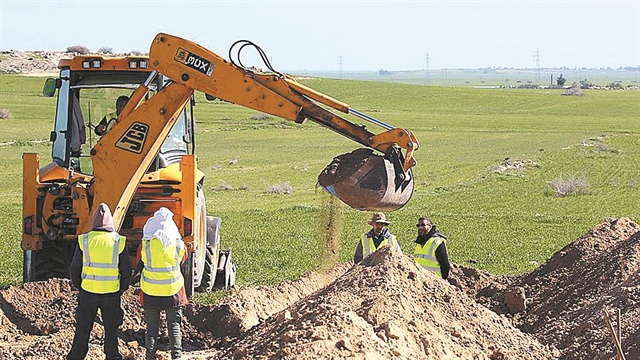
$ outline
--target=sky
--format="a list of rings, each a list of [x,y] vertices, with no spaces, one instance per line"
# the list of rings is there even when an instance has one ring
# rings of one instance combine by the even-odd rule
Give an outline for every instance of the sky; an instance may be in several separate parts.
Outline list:
[[[162,32],[186,38],[229,60],[229,47],[238,40],[248,40],[261,47],[277,71],[363,71],[506,67],[511,68],[612,68],[640,66],[640,0],[612,1],[528,1],[522,0],[500,1],[307,1],[303,0],[287,1],[145,1],[139,0],[117,1],[56,1],[0,0],[0,51],[27,50],[64,51],[68,46],[79,45],[95,51],[106,46],[117,53],[136,51],[147,53],[155,34]],[[254,50],[246,48],[240,58],[244,65],[265,68]]]

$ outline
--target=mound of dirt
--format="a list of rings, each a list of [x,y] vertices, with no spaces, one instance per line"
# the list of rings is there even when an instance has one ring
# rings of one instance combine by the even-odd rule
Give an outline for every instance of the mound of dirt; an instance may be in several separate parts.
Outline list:
[[[608,311],[611,317],[620,310],[621,320],[622,346],[627,359],[640,359],[640,327],[638,321],[640,314],[640,226],[628,218],[623,217],[618,219],[608,219],[559,251],[533,272],[516,277],[493,277],[474,269],[456,268],[451,282],[496,313],[509,317],[518,328],[527,333],[534,334],[541,343],[554,346],[563,353],[562,359],[613,359],[616,355],[613,339],[604,321],[603,311]],[[469,282],[477,284],[469,287]]]
[[[337,265],[328,272],[310,273],[299,280],[270,287],[262,286],[236,289],[216,306],[188,305],[184,310],[183,333],[184,355],[186,359],[279,359],[346,358],[481,359],[609,359],[616,357],[613,343],[604,323],[602,310],[621,310],[623,350],[627,359],[639,359],[640,330],[638,325],[640,297],[640,227],[627,218],[609,219],[561,250],[536,270],[518,277],[496,277],[475,269],[454,264],[448,281],[444,281],[416,265],[412,258],[387,247],[378,251],[356,266],[350,263]],[[74,330],[74,311],[77,295],[68,280],[55,279],[43,282],[30,283],[0,291],[0,359],[63,359],[70,348]],[[126,314],[120,337],[120,351],[128,359],[144,359],[144,325],[142,310],[138,302],[139,288],[132,288],[123,294],[122,306]],[[103,359],[103,329],[99,318],[92,332],[88,360]],[[165,326],[161,328],[160,358],[168,359],[168,341]]]
[[[269,318],[263,323],[251,329],[221,354],[223,358],[244,359],[255,358],[302,359],[331,358],[387,359],[396,358],[461,359],[546,359],[554,356],[552,351],[530,336],[511,326],[507,320],[479,305],[458,289],[418,266],[410,257],[401,254],[391,247],[384,247],[362,261],[326,287]]]
[[[516,317],[519,328],[526,332],[534,333],[541,342],[548,344],[552,343],[566,354],[566,359],[613,359],[616,354],[612,339],[603,319],[603,311],[621,310],[621,322],[622,344],[627,359],[640,359],[640,276],[640,226],[626,217],[607,220],[557,253],[535,271],[514,279],[513,286],[523,288],[527,294],[528,309],[522,316]]]

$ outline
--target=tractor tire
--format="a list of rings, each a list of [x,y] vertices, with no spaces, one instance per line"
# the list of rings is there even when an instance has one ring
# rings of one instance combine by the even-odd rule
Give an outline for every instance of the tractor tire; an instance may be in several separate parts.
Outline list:
[[[200,286],[196,288],[196,291],[202,293],[211,291],[213,287],[215,279],[215,272],[216,270],[214,262],[214,254],[212,248],[208,247],[205,257],[205,265],[201,282]]]
[[[68,241],[44,241],[41,249],[36,251],[32,251],[31,256],[31,261],[33,264],[31,275],[32,281],[42,281],[54,278],[69,278],[69,269],[73,255],[77,243]],[[23,278],[27,275],[28,274],[23,274]]]

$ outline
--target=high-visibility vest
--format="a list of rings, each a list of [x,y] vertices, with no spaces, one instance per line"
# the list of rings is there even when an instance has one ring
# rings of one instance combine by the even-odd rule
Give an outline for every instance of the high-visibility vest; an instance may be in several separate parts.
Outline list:
[[[79,246],[83,254],[82,278],[81,287],[86,291],[97,294],[102,294],[118,292],[120,289],[119,256],[124,250],[126,243],[126,238],[114,232],[91,231],[78,237]]]
[[[437,260],[435,253],[439,245],[445,241],[442,237],[435,236],[428,239],[424,245],[417,244],[414,253],[415,261],[424,268],[429,270],[435,273],[442,278],[442,275],[439,262]]]
[[[389,245],[392,247],[398,247],[396,236],[391,234],[387,232],[384,237],[384,240],[380,242],[377,248],[374,242],[373,237],[367,237],[368,233],[362,234],[361,237],[361,243],[363,251],[363,258],[368,256],[380,248],[385,245]]]
[[[105,131],[105,134],[110,131],[117,122],[118,116],[117,112],[113,112],[106,115],[105,116],[107,123]],[[112,119],[116,119],[116,121],[109,121]]]
[[[160,240],[154,238],[149,240],[142,240],[141,258],[144,264],[140,280],[141,289],[146,295],[161,296],[170,296],[178,293],[183,286],[184,280],[180,268],[180,264],[185,252],[183,241],[176,241],[165,248]]]

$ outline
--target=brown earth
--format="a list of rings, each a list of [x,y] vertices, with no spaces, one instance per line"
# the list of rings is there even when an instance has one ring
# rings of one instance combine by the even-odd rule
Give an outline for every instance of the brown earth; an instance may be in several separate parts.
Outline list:
[[[640,231],[640,227],[628,218],[607,220],[551,257],[547,262],[530,273],[513,277],[496,277],[476,269],[455,264],[448,282],[418,267],[410,257],[387,247],[380,250],[356,266],[349,263],[337,265],[327,272],[311,273],[294,282],[285,282],[275,286],[244,287],[235,290],[216,306],[188,305],[184,311],[183,338],[186,359],[391,359],[616,359],[616,354],[612,339],[603,319],[603,310],[608,310],[615,321],[614,310],[620,310],[622,346],[626,359],[640,359]],[[0,359],[63,359],[70,346],[74,331],[73,314],[77,293],[67,280],[55,279],[44,282],[30,283],[0,291]],[[123,307],[126,314],[120,337],[120,351],[130,359],[143,359],[144,323],[138,300],[138,289],[132,288],[123,295]],[[102,359],[102,325],[98,320],[92,333],[88,359]],[[162,328],[161,358],[168,359],[166,328]]]

